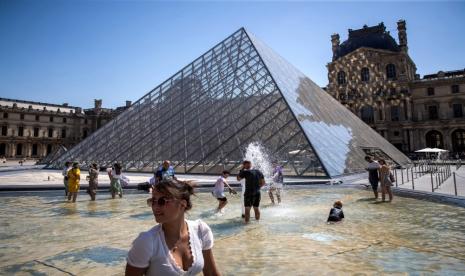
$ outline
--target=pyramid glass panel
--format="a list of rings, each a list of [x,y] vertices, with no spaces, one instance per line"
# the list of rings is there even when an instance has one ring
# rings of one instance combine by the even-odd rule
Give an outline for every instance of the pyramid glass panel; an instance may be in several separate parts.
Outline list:
[[[66,160],[80,161],[84,167],[95,161],[102,166],[109,166],[116,162],[121,162],[126,170],[152,171],[165,160],[171,160],[178,173],[218,174],[226,168],[236,174],[242,161],[247,145],[253,142],[260,142],[269,155],[283,164],[285,175],[321,177],[330,177],[363,170],[364,151],[359,147],[376,148],[384,152],[398,163],[408,163],[408,159],[332,98],[291,65],[242,28],[208,51],[138,100],[132,106],[60,157],[49,164],[49,168],[61,168]]]

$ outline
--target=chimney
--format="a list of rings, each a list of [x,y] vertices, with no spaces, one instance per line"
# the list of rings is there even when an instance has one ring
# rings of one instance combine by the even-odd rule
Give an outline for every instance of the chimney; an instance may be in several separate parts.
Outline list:
[[[94,99],[94,108],[96,109],[100,109],[102,106],[102,99]]]
[[[339,34],[336,33],[332,35],[331,36],[332,50],[333,56],[332,60],[334,61],[336,58],[337,51],[339,50],[340,40]]]
[[[406,23],[405,20],[399,20],[397,23],[398,36],[399,44],[401,51],[406,52],[404,53],[408,52],[407,39],[406,27]]]
[[[126,100],[126,107],[130,107],[132,103],[132,101]]]

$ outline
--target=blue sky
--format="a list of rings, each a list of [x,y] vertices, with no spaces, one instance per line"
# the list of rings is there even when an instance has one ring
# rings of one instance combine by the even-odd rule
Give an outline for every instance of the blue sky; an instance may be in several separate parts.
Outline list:
[[[55,103],[68,103],[75,106],[92,107],[94,98],[101,98],[105,107],[123,106],[125,100],[136,100],[223,39],[243,26],[253,33],[321,86],[327,85],[326,64],[332,59],[330,34],[339,33],[343,42],[347,37],[347,28],[355,29],[384,22],[393,37],[397,39],[396,21],[406,19],[410,55],[417,65],[418,73],[422,75],[444,70],[465,69],[465,56],[464,51],[465,1],[449,2],[379,2],[351,2],[347,1],[331,2],[237,2],[216,1],[210,2],[187,1],[183,2],[167,1],[41,1],[0,0],[0,97]]]

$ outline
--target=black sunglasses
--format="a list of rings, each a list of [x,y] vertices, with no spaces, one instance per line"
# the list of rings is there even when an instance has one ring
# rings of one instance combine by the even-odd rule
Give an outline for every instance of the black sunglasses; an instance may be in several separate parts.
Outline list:
[[[169,199],[165,197],[161,197],[157,199],[153,198],[151,198],[147,199],[147,205],[150,207],[154,207],[152,206],[157,205],[161,207],[162,207],[166,204],[171,201],[173,201],[176,199]]]

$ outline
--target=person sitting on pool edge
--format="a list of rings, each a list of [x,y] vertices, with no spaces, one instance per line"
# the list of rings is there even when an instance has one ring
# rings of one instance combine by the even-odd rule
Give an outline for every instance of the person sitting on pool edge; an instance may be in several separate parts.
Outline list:
[[[185,212],[192,208],[191,197],[194,193],[194,189],[190,183],[176,180],[171,178],[162,180],[155,186],[151,198],[146,201],[151,208],[155,219],[158,224],[146,232],[142,232],[133,242],[132,247],[128,253],[125,275],[129,276],[136,275],[198,275],[201,271],[205,275],[220,275],[216,266],[212,250],[214,241],[212,231],[206,223],[200,220],[191,221],[185,219]]]
[[[342,202],[340,201],[336,201],[330,211],[329,216],[327,220],[328,223],[333,222],[339,222],[343,220],[344,219],[344,215],[342,209]]]

